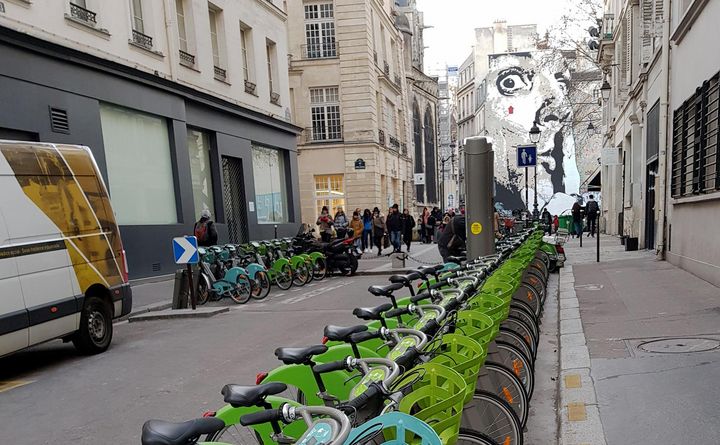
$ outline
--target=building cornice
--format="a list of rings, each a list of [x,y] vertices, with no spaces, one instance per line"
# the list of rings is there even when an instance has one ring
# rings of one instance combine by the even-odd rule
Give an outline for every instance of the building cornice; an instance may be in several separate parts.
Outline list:
[[[263,8],[269,11],[284,22],[288,21],[287,20],[287,14],[268,0],[256,0],[256,2],[260,4]]]
[[[74,64],[144,84],[212,107],[219,108],[243,118],[263,123],[283,131],[297,135],[301,133],[302,129],[295,125],[261,112],[250,109],[236,103],[230,102],[219,97],[173,81],[152,74],[135,68],[102,58],[71,48],[44,40],[0,25],[0,41],[4,44],[17,47],[49,57],[61,60],[67,63]]]

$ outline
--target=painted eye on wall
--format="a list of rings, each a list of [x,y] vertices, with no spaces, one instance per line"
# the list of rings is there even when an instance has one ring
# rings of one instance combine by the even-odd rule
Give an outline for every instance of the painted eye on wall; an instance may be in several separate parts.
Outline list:
[[[519,91],[532,89],[533,83],[532,84],[533,73],[525,70],[519,67],[512,67],[501,71],[498,75],[496,82],[497,89],[503,96],[514,96]]]

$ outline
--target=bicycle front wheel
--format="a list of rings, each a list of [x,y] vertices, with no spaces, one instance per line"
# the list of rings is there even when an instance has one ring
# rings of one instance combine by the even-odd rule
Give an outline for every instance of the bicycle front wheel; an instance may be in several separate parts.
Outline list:
[[[313,265],[313,275],[315,280],[321,281],[326,277],[327,271],[326,261],[325,258],[317,258]]]
[[[250,278],[246,275],[241,274],[237,276],[236,284],[235,288],[230,291],[230,297],[235,303],[242,304],[247,303],[251,297],[252,289],[251,282]]]
[[[293,272],[289,264],[284,264],[280,270],[275,270],[275,281],[278,287],[283,290],[287,290],[291,288],[293,284]]]
[[[476,391],[471,400],[465,406],[462,413],[461,427],[477,430],[499,444],[508,445],[523,445],[522,427],[519,420],[510,406],[494,394],[484,391]]]
[[[259,300],[264,299],[269,294],[270,290],[270,282],[266,271],[258,271],[255,275],[252,292],[252,298]]]
[[[456,443],[460,445],[466,444],[485,445],[499,445],[496,441],[486,435],[481,433],[478,431],[468,428],[460,428],[458,439]]]
[[[293,284],[300,287],[304,286],[309,280],[309,276],[310,272],[309,272],[305,263],[301,263],[295,268],[293,272]]]

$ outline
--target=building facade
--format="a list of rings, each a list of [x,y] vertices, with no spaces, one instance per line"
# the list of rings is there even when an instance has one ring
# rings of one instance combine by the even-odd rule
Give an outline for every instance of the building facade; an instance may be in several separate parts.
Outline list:
[[[414,39],[421,39],[414,26],[423,18],[409,1],[396,6],[386,1],[336,0],[332,1],[292,2],[288,4],[289,27],[290,87],[293,122],[303,130],[298,142],[302,217],[305,222],[313,223],[324,205],[334,213],[339,206],[349,209],[378,207],[384,211],[396,202],[401,208],[412,208],[431,199],[437,200],[437,170],[421,163],[427,158],[436,167],[436,120],[437,86],[421,72],[422,57],[413,48],[423,49]],[[424,184],[415,183],[415,172],[425,172]]]
[[[637,238],[640,247],[655,250],[658,255],[716,285],[720,285],[720,255],[711,221],[720,209],[717,202],[720,185],[717,162],[720,95],[720,54],[708,38],[716,33],[716,25],[720,19],[720,3],[703,0],[644,0],[637,2],[615,0],[606,3],[598,58],[604,67],[610,91],[604,110],[606,129],[602,160],[603,212],[609,233]]]
[[[217,223],[220,241],[243,242],[296,232],[300,217],[296,141],[299,129],[290,123],[287,65],[286,15],[280,2],[259,1],[139,0],[111,2],[96,0],[38,2],[17,0],[0,2],[0,100],[0,138],[89,145],[92,150],[108,187],[125,246],[132,278],[172,273],[175,269],[170,248],[171,237],[192,233],[193,224],[202,209],[209,209]]]

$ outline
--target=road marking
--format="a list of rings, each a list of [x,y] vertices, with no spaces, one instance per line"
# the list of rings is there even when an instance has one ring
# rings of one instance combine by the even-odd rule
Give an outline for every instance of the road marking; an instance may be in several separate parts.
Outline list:
[[[569,374],[564,377],[565,387],[568,388],[580,388],[582,387],[581,376],[578,374]]]
[[[587,420],[587,414],[585,404],[581,402],[574,402],[567,405],[568,420],[574,422],[583,421]]]
[[[0,381],[0,393],[4,392],[33,383],[34,381],[13,380],[11,381]]]
[[[340,283],[334,286],[329,286],[318,288],[299,296],[286,299],[281,302],[281,304],[292,304],[297,303],[333,290],[341,288],[350,284],[354,283],[354,280],[347,281],[349,282]]]

